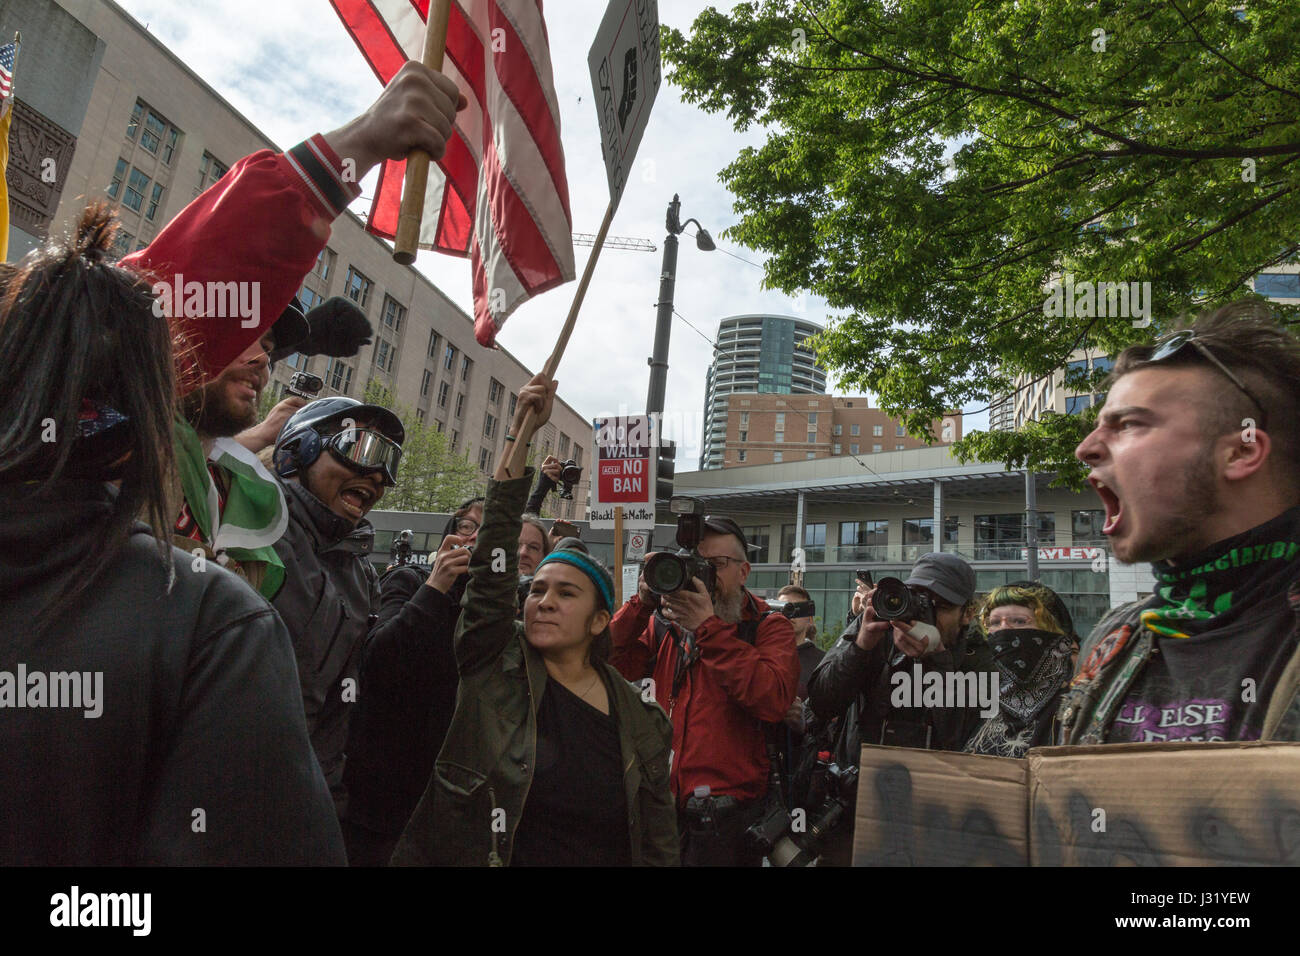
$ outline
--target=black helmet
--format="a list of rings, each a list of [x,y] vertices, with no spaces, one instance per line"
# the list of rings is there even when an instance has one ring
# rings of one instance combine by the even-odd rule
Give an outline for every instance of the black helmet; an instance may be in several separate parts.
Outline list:
[[[295,412],[284,425],[277,440],[273,460],[276,471],[281,477],[291,477],[305,469],[318,459],[324,448],[330,447],[340,461],[358,471],[381,470],[386,484],[394,485],[405,435],[402,423],[393,412],[381,406],[365,404],[349,397],[332,397],[312,401]],[[347,421],[363,419],[369,423],[361,429],[344,426]]]

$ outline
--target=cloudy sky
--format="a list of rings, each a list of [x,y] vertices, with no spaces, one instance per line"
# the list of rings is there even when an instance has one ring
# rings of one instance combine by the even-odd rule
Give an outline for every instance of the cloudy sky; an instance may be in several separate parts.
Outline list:
[[[650,239],[661,251],[666,207],[675,192],[682,197],[682,218],[696,217],[718,239],[719,251],[701,253],[686,236],[680,246],[672,338],[666,407],[668,436],[679,440],[679,470],[693,470],[698,459],[705,377],[719,320],[726,315],[767,311],[825,321],[825,303],[811,296],[798,299],[762,290],[762,255],[721,238],[722,231],[737,221],[730,195],[717,176],[744,146],[762,142],[762,131],[735,132],[727,120],[682,102],[675,87],[663,82],[610,235]],[[275,142],[286,147],[314,132],[336,128],[366,108],[381,89],[326,0],[117,0],[125,8]],[[661,263],[660,253],[607,250],[601,255],[574,334],[557,374],[561,395],[585,416],[644,409]],[[607,0],[551,0],[546,5],[575,231],[596,233],[609,199],[586,57]],[[532,369],[543,366],[570,305],[576,281],[548,292],[523,305],[509,319],[498,340]],[[422,251],[416,265],[466,311],[472,313],[469,264],[463,260]],[[685,31],[707,3],[702,0],[659,0],[660,20]],[[577,248],[577,271],[580,276],[589,250]],[[367,198],[373,183],[363,182]]]

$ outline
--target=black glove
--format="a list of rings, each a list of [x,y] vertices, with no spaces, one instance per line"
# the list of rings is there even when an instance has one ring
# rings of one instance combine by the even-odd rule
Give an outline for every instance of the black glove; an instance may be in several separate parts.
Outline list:
[[[360,308],[349,299],[342,296],[334,296],[308,311],[306,317],[310,330],[309,337],[295,349],[303,355],[324,355],[334,357],[349,357],[357,355],[362,347],[370,343],[373,336],[373,328]]]

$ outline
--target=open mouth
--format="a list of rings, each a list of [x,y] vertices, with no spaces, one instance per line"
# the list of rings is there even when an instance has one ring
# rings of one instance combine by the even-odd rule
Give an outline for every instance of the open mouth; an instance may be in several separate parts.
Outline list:
[[[1115,534],[1122,517],[1122,507],[1119,496],[1112,488],[1096,477],[1089,476],[1087,480],[1093,487],[1101,500],[1105,509],[1105,523],[1102,529],[1103,533],[1109,536]]]
[[[367,487],[353,486],[344,489],[340,494],[340,498],[347,507],[359,516],[363,516],[375,499],[373,491]]]

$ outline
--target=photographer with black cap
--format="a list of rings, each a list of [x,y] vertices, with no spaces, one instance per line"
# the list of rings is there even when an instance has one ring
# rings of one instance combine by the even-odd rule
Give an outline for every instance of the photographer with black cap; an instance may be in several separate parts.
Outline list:
[[[750,571],[746,537],[736,522],[728,517],[681,514],[678,543],[682,541],[681,522],[694,519],[699,536],[688,560],[714,581],[710,588],[698,575],[688,579],[683,587],[660,596],[650,589],[643,574],[636,593],[616,614],[609,628],[614,642],[610,660],[629,681],[652,679],[654,695],[674,723],[671,783],[678,807],[683,865],[758,865],[762,855],[748,844],[745,833],[763,811],[772,771],[762,722],[782,722],[795,696],[799,670],[791,623],[743,587]],[[655,556],[647,555],[647,569]]]
[[[958,555],[939,552],[920,555],[905,582],[890,577],[877,581],[862,603],[862,613],[851,623],[814,672],[809,681],[809,705],[821,721],[842,717],[833,753],[837,766],[857,766],[861,744],[891,745],[934,750],[961,750],[982,719],[979,699],[944,700],[937,706],[914,706],[922,689],[910,687],[920,675],[995,671],[988,644],[968,630],[976,611],[974,569]],[[827,840],[822,863],[847,865],[851,841],[851,827],[842,824]]]

